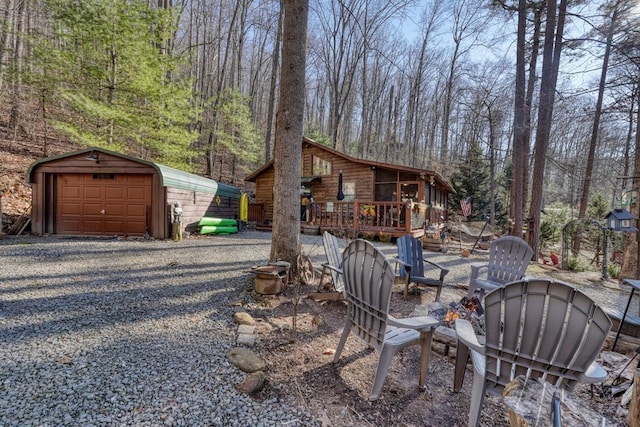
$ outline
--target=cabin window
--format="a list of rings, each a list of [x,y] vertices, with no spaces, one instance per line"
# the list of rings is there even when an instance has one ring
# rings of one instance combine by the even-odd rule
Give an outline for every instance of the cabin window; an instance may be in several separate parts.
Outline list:
[[[375,201],[397,201],[396,183],[388,184],[376,184],[375,189]]]
[[[331,162],[328,161],[316,156],[312,156],[312,175],[317,176],[327,176],[331,175],[332,171]]]
[[[396,182],[398,177],[396,171],[389,170],[387,169],[377,168],[375,171],[375,178],[376,182]]]
[[[343,191],[344,197],[343,201],[351,201],[355,200],[356,192],[356,186],[355,182],[347,182],[343,183]]]
[[[403,182],[401,185],[401,200],[403,201],[412,200],[417,202],[422,199],[418,196],[418,183],[409,183]]]

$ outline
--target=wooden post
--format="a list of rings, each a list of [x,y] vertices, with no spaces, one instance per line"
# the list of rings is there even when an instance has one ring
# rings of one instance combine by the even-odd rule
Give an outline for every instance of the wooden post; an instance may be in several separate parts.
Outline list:
[[[354,200],[353,203],[353,227],[356,234],[357,236],[360,226],[359,222],[360,216],[360,209],[358,200]]]
[[[180,201],[175,201],[173,204],[173,209],[171,210],[172,228],[172,240],[177,241],[182,241],[182,227],[181,216],[183,212]]]
[[[175,241],[181,241],[182,239],[182,223],[180,222],[173,222],[172,225],[172,240]]]
[[[632,386],[632,397],[630,403],[629,411],[627,419],[629,427],[640,427],[640,368],[636,370]]]

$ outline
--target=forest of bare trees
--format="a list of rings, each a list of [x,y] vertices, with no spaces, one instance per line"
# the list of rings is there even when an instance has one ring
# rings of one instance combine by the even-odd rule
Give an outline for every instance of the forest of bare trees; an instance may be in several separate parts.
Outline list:
[[[354,156],[433,169],[452,179],[460,197],[474,197],[474,213],[479,215],[505,213],[518,231],[529,222],[535,228],[540,209],[555,201],[578,208],[599,192],[616,205],[622,192],[635,184],[616,177],[634,175],[640,79],[638,8],[636,0],[491,0],[337,0],[310,2],[307,41],[304,135]],[[100,5],[98,0],[0,0],[0,89],[3,125],[11,132],[27,133],[46,155],[48,139],[62,136],[118,148],[135,154],[183,161],[195,171],[240,186],[245,175],[271,157],[279,90],[283,17],[281,0],[175,0],[137,1],[113,0],[114,4],[138,3],[158,13],[156,23],[141,22],[149,28],[150,42],[164,61],[141,61],[153,53],[127,52],[133,41],[147,37],[139,31],[126,40],[126,24],[133,19],[126,7],[109,11],[109,16],[90,15],[97,23],[125,25],[115,33],[125,41],[106,47],[93,38],[90,26],[82,27],[78,15],[65,17],[66,6]],[[147,133],[141,136],[130,130],[117,135],[118,122],[123,116],[118,92],[134,93],[128,68],[151,79],[139,62],[160,68],[161,89],[150,91],[149,84],[141,82],[132,103],[138,108],[126,111],[126,122],[133,127],[141,106],[158,105],[143,112],[185,128],[185,134],[170,129],[154,138],[179,140],[182,159]],[[487,181],[472,188],[462,187],[456,173],[474,174],[471,164],[487,168]],[[178,102],[168,106],[148,94],[171,88],[171,99],[188,99],[189,108]],[[80,117],[85,128],[77,129],[65,124]],[[174,109],[174,114],[158,114],[161,107]],[[99,67],[110,70],[110,74],[98,74]]]

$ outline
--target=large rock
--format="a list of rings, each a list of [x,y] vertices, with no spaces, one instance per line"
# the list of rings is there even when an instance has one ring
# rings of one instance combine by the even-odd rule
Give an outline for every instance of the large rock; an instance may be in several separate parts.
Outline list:
[[[228,357],[234,365],[243,371],[249,373],[264,370],[267,364],[261,359],[250,349],[242,347],[234,347],[228,352]]]
[[[256,323],[255,319],[252,318],[252,316],[245,312],[235,312],[233,316],[235,322],[240,325],[255,325]]]
[[[250,394],[258,392],[264,387],[266,376],[263,371],[259,371],[251,373],[243,382],[236,385],[237,390],[242,393]]]

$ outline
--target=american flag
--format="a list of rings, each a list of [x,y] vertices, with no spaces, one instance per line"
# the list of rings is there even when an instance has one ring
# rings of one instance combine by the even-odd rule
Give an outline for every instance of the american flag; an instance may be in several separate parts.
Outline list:
[[[472,207],[471,203],[471,199],[470,197],[466,197],[466,198],[460,200],[460,203],[462,211],[464,217],[468,217],[471,213]]]

